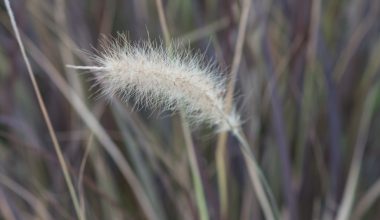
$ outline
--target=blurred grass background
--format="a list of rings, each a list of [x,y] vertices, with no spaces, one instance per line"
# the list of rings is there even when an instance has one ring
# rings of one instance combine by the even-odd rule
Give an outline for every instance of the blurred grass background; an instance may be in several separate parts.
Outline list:
[[[243,128],[271,188],[282,219],[336,219],[343,207],[348,207],[348,219],[380,219],[380,135],[380,84],[380,1],[364,0],[279,0],[273,1],[251,0],[235,90],[235,102],[244,122]],[[86,219],[148,219],[147,206],[156,219],[199,219],[199,212],[185,143],[178,114],[162,117],[144,110],[133,110],[131,105],[94,98],[97,88],[92,88],[92,76],[66,68],[66,64],[92,64],[82,51],[98,49],[101,36],[116,36],[117,32],[127,32],[131,42],[149,38],[155,41],[163,40],[156,2],[152,0],[12,0],[11,4],[29,57],[77,192],[86,211]],[[46,126],[43,119],[6,11],[2,1],[0,16],[0,219],[76,219],[74,208]],[[163,6],[170,35],[193,49],[205,52],[205,60],[215,60],[225,70],[222,74],[228,75],[231,69],[244,1],[220,0],[165,0]],[[217,136],[206,127],[191,132],[210,219],[264,219],[252,188],[238,143],[233,137],[228,137],[224,163],[226,167],[227,207],[223,206],[216,162]],[[146,195],[148,200],[144,203],[141,195]]]

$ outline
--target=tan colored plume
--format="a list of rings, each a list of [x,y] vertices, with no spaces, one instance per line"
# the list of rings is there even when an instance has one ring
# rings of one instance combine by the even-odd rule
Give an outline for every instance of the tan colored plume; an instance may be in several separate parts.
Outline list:
[[[227,115],[223,109],[225,92],[224,81],[215,65],[209,63],[205,65],[200,54],[196,54],[192,55],[190,50],[182,50],[177,46],[171,46],[169,50],[160,44],[154,44],[150,42],[142,42],[134,44],[129,43],[123,35],[115,40],[103,44],[102,51],[93,56],[96,66],[67,66],[73,68],[90,70],[96,72],[96,80],[102,87],[101,93],[107,96],[118,96],[124,101],[132,99],[138,107],[148,108],[154,110],[164,111],[169,110],[175,111],[182,109],[192,125],[196,125],[202,123],[206,123],[210,125],[217,126],[218,130],[230,130],[239,123],[238,116],[233,112]]]

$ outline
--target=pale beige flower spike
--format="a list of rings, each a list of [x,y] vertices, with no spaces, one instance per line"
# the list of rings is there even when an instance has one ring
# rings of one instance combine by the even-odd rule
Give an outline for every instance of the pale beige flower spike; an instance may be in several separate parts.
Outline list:
[[[165,47],[160,44],[154,44],[150,42],[142,42],[134,44],[130,44],[122,34],[119,38],[103,45],[102,51],[92,56],[97,66],[77,66],[67,65],[71,68],[92,70],[96,73],[96,80],[101,86],[103,95],[111,97],[116,95],[124,101],[132,99],[138,107],[140,107],[163,111],[168,110],[183,110],[192,125],[197,125],[201,123],[206,123],[210,125],[216,126],[218,131],[225,130],[230,130],[239,125],[239,118],[234,111],[229,114],[225,113],[223,108],[225,91],[223,78],[218,73],[218,69],[212,64],[202,64],[202,56],[198,54],[192,55],[189,50],[180,50],[179,47],[172,46],[169,52]]]

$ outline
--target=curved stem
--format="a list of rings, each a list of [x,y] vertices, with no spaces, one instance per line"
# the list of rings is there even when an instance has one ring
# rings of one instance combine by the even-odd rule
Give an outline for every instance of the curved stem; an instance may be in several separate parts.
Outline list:
[[[242,152],[246,163],[250,178],[254,187],[257,197],[262,208],[265,216],[267,220],[273,220],[278,219],[278,211],[274,203],[271,205],[270,199],[266,193],[268,193],[270,198],[274,198],[273,197],[271,191],[266,181],[264,176],[261,171],[246,139],[243,135],[242,132],[235,128],[231,130],[233,134],[241,144]]]

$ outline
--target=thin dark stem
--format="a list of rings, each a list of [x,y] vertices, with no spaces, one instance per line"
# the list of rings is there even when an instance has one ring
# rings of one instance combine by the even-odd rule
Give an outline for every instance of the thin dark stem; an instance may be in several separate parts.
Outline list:
[[[327,106],[329,126],[329,134],[330,138],[329,141],[330,159],[329,157],[330,165],[330,193],[335,205],[338,203],[339,196],[338,187],[339,183],[338,182],[340,173],[341,155],[341,151],[340,153],[341,146],[340,142],[338,138],[341,137],[341,122],[339,114],[338,103],[339,102],[336,89],[336,86],[333,81],[332,70],[332,63],[330,58],[329,60],[325,45],[321,38],[319,38],[318,47],[320,56],[325,58],[324,72],[325,78],[327,98]]]
[[[272,117],[272,127],[273,125],[279,151],[281,167],[282,171],[282,183],[283,191],[286,202],[288,206],[290,218],[288,219],[297,220],[298,218],[298,208],[297,204],[296,195],[292,188],[291,169],[290,157],[288,151],[289,151],[288,142],[285,133],[284,119],[282,114],[283,110],[282,105],[277,93],[275,77],[273,65],[271,57],[268,46],[267,38],[264,33],[263,40],[263,52],[265,61],[268,68],[268,74],[266,74],[269,83],[271,95]]]

